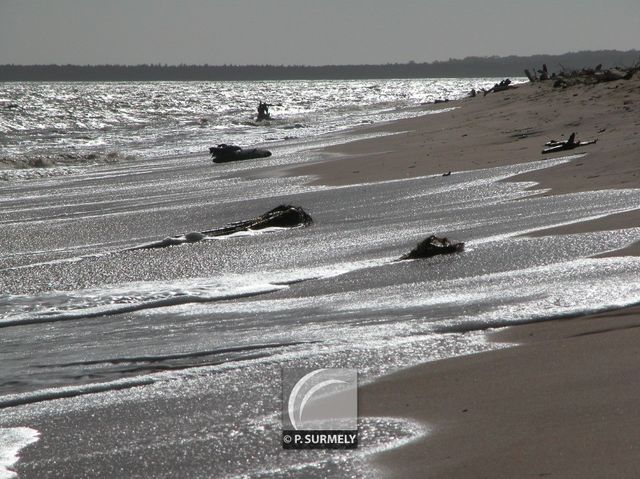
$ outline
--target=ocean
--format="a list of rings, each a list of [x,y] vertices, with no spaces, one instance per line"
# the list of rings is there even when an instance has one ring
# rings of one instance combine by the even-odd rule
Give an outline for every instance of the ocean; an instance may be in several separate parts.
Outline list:
[[[428,361],[503,347],[484,340],[486,329],[618,307],[638,302],[640,260],[634,257],[596,257],[640,239],[640,228],[556,237],[528,237],[525,233],[640,208],[640,190],[626,189],[547,196],[537,184],[513,179],[517,175],[576,160],[579,155],[455,173],[344,186],[317,186],[311,177],[264,174],[267,167],[280,170],[324,159],[323,147],[386,133],[366,133],[354,127],[425,114],[423,104],[438,98],[460,98],[471,89],[492,86],[497,79],[185,83],[19,83],[1,85],[0,109],[0,254],[0,477],[11,477],[16,451],[24,447],[19,477],[175,477],[175,470],[185,477],[361,477],[368,469],[371,456],[430,433],[428,426],[396,418],[358,418],[361,437],[358,452],[282,451],[280,443],[281,368],[349,367],[357,369],[362,384],[389,372]],[[282,203],[302,206],[315,220],[307,228],[271,229],[157,249],[131,249],[167,237],[213,228],[258,215]],[[463,254],[411,261],[394,261],[433,232],[466,242]],[[270,148],[270,159],[212,165],[206,149],[220,142]],[[253,119],[258,100],[272,102],[273,121],[258,123]]]
[[[415,107],[441,99],[455,99],[467,94],[473,88],[491,87],[499,79],[453,79],[449,80],[282,81],[238,82],[143,82],[99,83],[92,82],[30,83],[0,83],[0,170],[28,166],[59,166],[38,172],[49,175],[70,173],[62,166],[74,166],[198,154],[218,143],[241,143],[245,145],[280,142],[298,142],[350,128],[357,125],[391,120],[416,115]],[[256,123],[256,108],[260,100],[270,103],[273,120]],[[13,176],[28,177],[29,171],[14,172]],[[0,177],[12,178],[6,170]]]

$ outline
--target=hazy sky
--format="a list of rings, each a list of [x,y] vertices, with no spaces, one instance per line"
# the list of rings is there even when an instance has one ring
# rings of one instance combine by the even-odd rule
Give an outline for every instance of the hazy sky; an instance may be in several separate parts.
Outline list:
[[[211,0],[0,0],[0,63],[73,63],[86,64],[119,63],[299,64],[375,63],[442,60],[473,55],[555,53],[588,49],[640,49],[640,0]]]

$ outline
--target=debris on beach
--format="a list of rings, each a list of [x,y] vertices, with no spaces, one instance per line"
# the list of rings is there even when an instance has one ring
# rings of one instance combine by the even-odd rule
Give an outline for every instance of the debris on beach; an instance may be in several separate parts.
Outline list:
[[[535,68],[533,74],[527,69],[524,70],[525,74],[530,82],[541,81],[545,81],[549,79],[549,75],[547,65],[543,64],[542,68],[536,71]],[[540,74],[539,78],[537,74]]]
[[[528,78],[530,82],[544,82],[552,79],[554,88],[564,88],[576,85],[587,85],[605,82],[624,80],[630,80],[640,69],[640,63],[632,67],[616,67],[603,70],[602,63],[593,68],[583,68],[579,70],[564,70],[558,73],[550,74],[545,63],[541,70],[534,70],[532,74],[531,70],[525,69],[525,74]]]
[[[434,235],[431,235],[421,242],[413,249],[408,253],[400,257],[397,261],[423,258],[427,258],[438,255],[450,254],[464,251],[464,243],[462,242],[453,241],[445,237],[438,237]]]
[[[511,85],[512,81],[507,78],[498,83],[494,84],[494,85],[491,89],[487,90],[483,88],[483,97],[490,93],[493,93],[505,91],[509,89],[514,89],[518,87],[515,85]]]
[[[451,175],[452,173],[453,172],[449,171],[446,173],[442,174],[443,177],[447,177]]]
[[[576,134],[575,132],[570,135],[569,139],[565,141],[551,140],[545,143],[545,149],[543,149],[542,154],[554,153],[562,151],[571,150],[578,147],[583,146],[589,145],[597,143],[598,139],[591,140],[587,141],[575,141]]]
[[[291,228],[305,226],[310,226],[313,222],[312,218],[302,207],[289,205],[280,205],[275,208],[255,218],[230,224],[221,228],[205,231],[203,233],[209,236],[223,236],[243,231],[258,230],[274,227],[283,228]]]
[[[209,150],[214,163],[237,161],[259,158],[271,157],[271,152],[265,149],[253,148],[247,150],[235,145],[220,144],[215,147],[210,147]]]
[[[444,99],[435,99],[433,103],[436,104],[446,103],[450,101],[450,100],[446,98]]]
[[[166,247],[198,242],[207,238],[226,236],[241,232],[256,231],[268,228],[291,228],[308,226],[313,223],[313,218],[300,207],[289,205],[281,205],[255,218],[232,223],[219,228],[198,232],[191,232],[184,235],[169,237],[159,241],[131,248],[126,251],[163,248]]]

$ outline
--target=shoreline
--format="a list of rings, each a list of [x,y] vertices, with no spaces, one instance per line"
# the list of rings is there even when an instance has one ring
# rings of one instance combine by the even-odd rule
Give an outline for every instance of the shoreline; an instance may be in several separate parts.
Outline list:
[[[511,90],[429,106],[424,115],[358,129],[359,133],[386,132],[392,135],[347,142],[323,149],[322,153],[338,156],[285,170],[289,176],[315,176],[319,178],[311,184],[339,185],[406,178],[507,165],[584,153],[585,159],[518,176],[517,181],[534,181],[556,194],[614,188],[630,188],[640,186],[640,173],[635,169],[636,153],[640,145],[640,120],[634,114],[632,106],[640,101],[640,74],[630,80],[556,90],[549,84],[520,84]],[[540,153],[547,140],[567,138],[573,132],[577,132],[577,137],[582,140],[598,138],[597,144],[549,156]],[[433,115],[428,112],[450,110]]]
[[[640,305],[596,313],[511,326],[485,334],[489,340],[512,344],[508,348],[426,363],[386,375],[360,388],[359,411],[360,416],[398,416],[428,425],[432,432],[414,442],[374,456],[373,465],[391,477],[587,477],[600,476],[635,477],[638,471],[632,453],[634,440],[640,438],[640,417],[635,406],[640,396],[640,385],[630,377],[640,356],[635,346],[640,338]],[[311,175],[317,178],[312,184],[337,185],[404,178],[513,164],[546,158],[539,153],[545,142],[553,138],[566,138],[575,130],[581,140],[599,138],[597,145],[549,156],[586,155],[569,163],[521,175],[506,181],[533,181],[546,190],[544,196],[610,189],[640,188],[636,151],[640,148],[640,120],[631,116],[631,105],[640,102],[640,76],[631,80],[557,90],[546,84],[526,84],[510,91],[451,102],[445,105],[453,111],[402,120],[376,127],[393,135],[342,144],[323,150],[326,159],[286,170],[289,176]],[[566,235],[640,226],[640,210],[635,210],[533,232],[525,236]],[[640,255],[640,241],[597,257]]]
[[[504,328],[487,334],[490,340],[518,344],[507,348],[433,362],[398,371],[360,389],[360,413],[365,416],[398,415],[429,424],[431,433],[408,445],[382,453],[374,458],[375,465],[392,477],[636,477],[637,471],[634,443],[640,436],[640,417],[636,406],[640,391],[640,384],[633,379],[639,355],[636,345],[640,339],[640,307],[636,306],[613,311],[567,319],[538,322]]]
[[[402,316],[396,317],[416,293],[428,300],[434,291],[431,280],[450,275],[453,280],[482,277],[489,269],[515,266],[513,264],[502,265],[507,248],[495,248],[495,242],[486,251],[491,255],[478,254],[479,267],[468,269],[471,263],[463,257],[463,265],[440,264],[441,269],[427,278],[419,264],[404,263],[392,269],[372,269],[337,280],[314,272],[313,278],[322,279],[310,287],[294,281],[290,292],[275,293],[269,298],[257,298],[256,308],[251,304],[230,304],[227,314],[214,306],[175,318],[180,311],[150,310],[143,315],[115,316],[102,322],[84,321],[50,327],[39,349],[52,351],[46,362],[21,344],[31,344],[30,330],[20,331],[14,336],[18,346],[13,353],[9,350],[7,371],[36,371],[32,377],[45,379],[41,384],[62,377],[63,381],[73,374],[76,379],[98,374],[98,380],[119,375],[129,370],[143,377],[157,366],[167,370],[167,378],[189,378],[183,382],[158,381],[157,385],[9,410],[3,423],[18,426],[29,418],[29,425],[41,432],[42,440],[24,451],[17,467],[24,477],[42,477],[54,464],[57,473],[66,476],[90,470],[102,475],[115,474],[114,469],[132,471],[134,475],[167,474],[174,471],[222,476],[234,470],[234,461],[240,456],[271,465],[279,424],[255,432],[255,417],[275,417],[272,413],[279,410],[282,357],[254,368],[234,362],[261,358],[261,349],[280,344],[285,330],[287,343],[297,348],[288,365],[318,367],[317,351],[329,353],[326,358],[341,366],[350,355],[363,372],[370,365],[396,371],[362,387],[360,415],[403,416],[429,425],[430,435],[383,454],[366,457],[366,464],[377,463],[391,475],[424,477],[426,470],[442,471],[444,477],[457,477],[450,473],[452,450],[456,455],[457,471],[471,468],[471,478],[477,476],[474,461],[480,457],[485,462],[494,453],[499,455],[516,441],[516,446],[524,444],[528,436],[506,434],[519,426],[518,420],[528,414],[533,425],[537,413],[549,418],[548,423],[562,423],[558,411],[571,415],[569,407],[562,404],[562,399],[571,392],[566,384],[577,373],[584,373],[583,384],[592,381],[596,388],[602,384],[602,375],[593,379],[587,374],[598,372],[597,364],[582,372],[579,353],[576,361],[562,355],[569,354],[569,347],[559,343],[560,332],[553,339],[535,342],[534,347],[557,347],[541,351],[532,359],[514,345],[510,353],[491,352],[420,364],[409,370],[405,358],[442,357],[455,352],[484,350],[486,345],[480,342],[485,330],[463,335],[463,328],[454,331],[462,334],[438,338],[444,341],[433,343],[429,334],[423,343],[424,328],[406,328]],[[172,284],[171,295],[201,291],[204,285],[196,277],[202,270],[217,271],[220,266],[235,264],[231,272],[252,272],[265,264],[302,272],[302,266],[324,272],[327,262],[321,258],[335,258],[339,263],[359,261],[363,238],[375,261],[380,255],[374,250],[379,233],[372,230],[377,224],[383,227],[384,239],[380,244],[385,261],[407,244],[397,233],[406,228],[410,220],[423,218],[411,227],[411,237],[431,232],[423,230],[448,215],[445,230],[452,233],[460,221],[445,210],[451,204],[451,196],[438,196],[433,204],[428,199],[417,207],[414,199],[425,194],[425,183],[441,189],[448,195],[453,189],[447,177],[402,181],[373,188],[373,195],[367,195],[368,186],[309,192],[304,205],[318,205],[318,225],[327,220],[322,216],[338,210],[341,222],[324,231],[317,227],[307,235],[267,235],[253,242],[253,237],[216,249],[214,244],[158,250],[158,254],[98,259],[93,265],[79,262],[69,269],[56,265],[44,270],[37,277],[43,278],[64,276],[72,287],[68,290],[89,289],[94,278],[91,273],[99,270],[98,285],[165,280],[174,284],[181,277],[190,279],[184,289]],[[454,202],[473,205],[488,198],[480,212],[464,213],[466,241],[494,235],[496,191],[509,193],[510,186],[494,182],[497,177],[482,173],[460,175],[457,179],[455,173],[471,164],[476,168],[491,168],[494,161],[529,162],[539,158],[539,139],[513,139],[511,131],[500,125],[508,120],[499,118],[503,102],[509,112],[517,111],[522,102],[505,100],[502,94],[452,103],[459,108],[435,115],[364,127],[362,131],[397,129],[398,135],[330,147],[339,160],[320,154],[320,160],[301,168],[324,169],[326,176],[335,175],[337,167],[351,169],[353,160],[364,164],[362,171],[351,174],[364,179],[422,176],[428,170],[442,173],[442,159],[452,157],[459,168],[454,172],[453,182],[461,181],[463,192]],[[217,176],[207,162],[175,163],[168,170],[159,162],[130,185],[131,199],[114,207],[110,189],[105,198],[99,193],[120,181],[98,177],[85,182],[76,194],[60,197],[76,206],[76,209],[66,209],[64,204],[60,216],[66,222],[68,213],[76,213],[89,223],[78,223],[89,235],[78,238],[81,246],[116,244],[124,240],[159,236],[168,232],[200,231],[204,229],[196,226],[237,221],[238,202],[263,212],[264,198],[281,197],[291,191],[287,184],[309,180],[309,176],[295,180],[286,178],[282,190],[258,190],[254,199],[233,184],[221,191],[229,191],[229,202],[219,200],[207,180]],[[615,337],[605,353],[606,372],[620,367],[621,374],[634,370],[633,345],[625,343],[626,318],[611,332]],[[607,284],[625,287],[628,276],[600,286],[596,295],[589,282],[587,291],[575,290],[594,308],[608,300],[607,304],[623,304],[626,300],[635,300],[636,289],[617,302],[606,297],[611,288]],[[630,205],[625,194],[595,208],[598,195],[588,195],[594,199],[594,209],[578,197],[571,208],[581,218],[586,212],[608,213],[616,204],[619,212]],[[519,221],[519,210],[504,217],[518,227],[517,231],[525,231],[531,224],[558,224],[574,217],[552,213],[554,221],[541,216],[541,223],[535,218],[539,214],[536,204],[525,210],[532,223]],[[478,294],[492,310],[504,299],[513,282],[500,282],[490,293],[496,302],[486,300],[484,284],[476,282]],[[605,325],[586,329],[571,326],[567,338],[578,342],[600,337]],[[559,395],[548,412],[534,405],[529,396],[517,397],[515,393],[523,391],[536,392],[546,405],[544,391]],[[38,196],[27,208],[41,207],[35,219],[56,224],[58,218],[47,210],[48,195]],[[446,141],[457,122],[466,121],[465,128],[472,129],[458,150]],[[315,349],[308,340],[336,339],[340,349],[344,339],[345,357],[340,350]],[[148,208],[149,196],[158,192],[169,194],[167,210]],[[529,258],[537,265],[542,257],[528,247],[513,250],[516,263]],[[372,347],[358,352],[359,330],[354,331],[353,324],[371,326],[362,332],[365,346],[369,333],[377,341]],[[134,294],[157,299],[163,290],[154,284],[150,296],[145,296],[150,289],[136,286],[123,292],[128,297]],[[109,218],[103,225],[110,228],[93,228],[94,216],[87,216],[87,203]],[[421,301],[409,315],[420,326],[425,315],[433,311]],[[378,298],[392,298],[389,308],[378,324],[375,314]],[[358,215],[358,230],[347,227],[348,241],[340,241],[341,225]],[[185,377],[176,370],[212,366],[214,370],[201,370],[204,380],[190,380],[195,376],[188,370]],[[500,423],[500,414],[513,404],[523,404],[523,410],[510,413],[510,422]],[[514,142],[531,141],[530,154],[514,155]],[[466,120],[466,104],[484,115],[485,121]],[[611,351],[624,350],[631,362],[622,364],[610,358]],[[387,342],[387,338],[397,336],[411,339],[406,353],[403,346]],[[25,270],[14,283],[35,287],[29,278],[35,275]],[[526,374],[556,373],[555,381],[544,387],[543,379]],[[545,361],[555,358],[564,367],[573,366],[578,372],[551,367]],[[457,309],[441,311],[445,320],[467,306],[450,302]],[[38,224],[36,231],[72,233],[71,228],[44,228]],[[372,305],[353,314],[354,298]],[[64,243],[65,236],[44,237],[46,245]],[[553,199],[541,199],[542,210],[554,210]],[[334,304],[350,320],[343,325],[340,317],[331,310]],[[523,86],[513,91],[525,98],[533,91]],[[510,317],[495,317],[494,326],[509,323]],[[589,251],[606,251],[597,238]],[[549,244],[542,250],[555,254],[555,241],[545,240]],[[231,362],[229,374],[220,374],[220,364]],[[485,193],[475,191],[477,182],[491,186]],[[320,260],[305,262],[299,258],[314,258],[307,252],[318,253]],[[103,296],[118,300],[122,296],[113,290]],[[263,321],[259,311],[267,311],[274,321]],[[509,198],[521,198],[527,184],[517,187],[519,193]],[[474,231],[466,226],[477,221],[483,226]],[[373,223],[369,237],[369,222],[381,214],[380,223]],[[285,472],[297,462],[278,464]],[[487,434],[498,439],[487,449]],[[398,322],[385,331],[387,317]],[[572,325],[568,322],[548,321],[550,329],[553,325]],[[448,295],[452,287],[446,284],[438,291]],[[132,227],[124,232],[116,227],[123,222]],[[329,254],[329,249],[344,248],[343,254]],[[571,302],[574,299],[565,293],[557,298]],[[91,441],[86,440],[87,425],[91,425]],[[434,456],[435,447],[445,452],[441,457]],[[550,282],[545,276],[538,283],[544,287]],[[514,355],[507,360],[492,353]],[[541,384],[540,391],[530,391],[532,385]],[[518,458],[503,469],[518,466]],[[633,374],[620,387],[633,383]],[[597,281],[602,276],[579,276]],[[420,284],[415,292],[405,285]],[[202,205],[221,205],[219,211]],[[632,222],[624,214],[620,224]],[[593,410],[599,403],[584,402]],[[513,334],[527,329],[508,328]],[[173,190],[177,178],[184,184]],[[309,322],[301,320],[310,309]],[[316,174],[316,181],[331,181]],[[626,416],[634,414],[630,407],[625,409]],[[319,314],[313,314],[313,308],[319,304]],[[509,473],[508,477],[521,477],[523,474]],[[288,307],[302,304],[300,311]],[[359,296],[360,291],[371,291],[371,294]],[[247,177],[256,171],[247,167]],[[574,397],[570,407],[581,402]],[[351,156],[341,152],[353,148]],[[487,463],[489,472],[496,461]],[[83,336],[78,350],[78,334]],[[195,341],[185,349],[185,341]],[[462,420],[457,407],[462,404]],[[144,468],[140,468],[140,458],[144,459]],[[548,471],[530,470],[545,475]],[[248,342],[257,349],[244,347]],[[517,207],[517,199],[508,208]],[[637,234],[625,236],[637,240]],[[398,160],[389,164],[390,156]],[[429,205],[442,205],[437,210]],[[616,240],[621,247],[626,241]]]

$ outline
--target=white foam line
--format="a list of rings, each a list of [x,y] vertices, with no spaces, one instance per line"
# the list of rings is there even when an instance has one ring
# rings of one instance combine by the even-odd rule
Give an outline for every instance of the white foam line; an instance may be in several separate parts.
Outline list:
[[[640,209],[638,206],[633,206],[628,208],[614,209],[604,213],[562,222],[554,223],[537,227],[499,234],[468,241],[465,245],[484,244],[490,242],[500,241],[511,238],[521,236],[540,231],[591,221],[607,217],[612,215],[634,211]],[[622,231],[628,229],[636,229],[633,227],[608,230],[609,232]],[[544,236],[558,236],[560,235],[550,233],[550,234]],[[615,251],[616,249],[610,250]],[[617,190],[609,190],[613,191]]]
[[[190,278],[185,280],[165,282],[159,281],[127,283],[116,287],[60,292],[68,297],[68,301],[62,304],[66,309],[47,308],[34,312],[25,312],[0,319],[0,328],[4,327],[82,319],[135,312],[147,309],[176,306],[185,304],[221,301],[268,293],[288,288],[288,284],[311,280],[334,277],[354,271],[383,265],[393,260],[392,256],[377,259],[335,264],[317,268],[286,270],[249,275],[235,274],[217,278]],[[141,301],[113,304],[113,297],[130,296],[142,297]],[[59,293],[54,292],[45,295],[30,297],[21,295],[7,296],[3,300],[25,298],[44,300]]]
[[[43,266],[78,262],[90,258],[98,258],[122,251],[123,250],[117,250],[115,251],[110,251],[99,253],[88,254],[84,255],[58,259],[41,262],[32,263],[24,265],[14,266],[0,269],[0,272],[5,271],[9,271],[25,269]],[[86,248],[86,246],[69,248],[69,250]],[[51,250],[56,252],[66,251],[64,249]],[[44,252],[37,251],[33,254],[41,254]],[[30,253],[21,253],[25,255]]]
[[[509,170],[484,179],[477,179],[452,185],[450,185],[450,188],[467,185],[480,182],[487,184],[505,180],[516,176],[534,171],[545,169],[571,162],[586,155],[585,153],[552,159],[534,161],[526,163],[501,166],[469,170],[454,171],[453,175],[484,173],[497,170]],[[346,189],[356,187],[419,181],[427,179],[442,177],[442,174],[432,174],[412,177],[378,181],[366,182],[343,185],[304,185],[310,188],[314,188],[307,191],[320,191]],[[538,185],[540,183],[531,181],[524,183],[530,187]],[[320,179],[320,176],[314,175],[309,177],[315,180]],[[532,196],[540,192],[531,192]]]
[[[26,405],[34,403],[59,399],[71,398],[89,394],[102,393],[115,391],[153,384],[157,381],[157,375],[150,374],[131,378],[121,379],[107,382],[55,388],[49,388],[31,392],[1,396],[0,399],[0,410],[7,408]]]
[[[388,441],[369,447],[359,439],[359,449],[342,451],[326,451],[319,460],[309,462],[301,458],[301,462],[297,464],[290,464],[254,470],[230,477],[234,479],[246,479],[260,475],[289,474],[294,471],[302,471],[314,466],[320,468],[327,462],[347,463],[349,462],[368,459],[370,456],[401,447],[419,440],[427,435],[430,431],[428,427],[422,423],[404,418],[377,416],[368,416],[367,418],[375,427],[375,422],[384,422],[402,426],[402,431],[409,436]],[[371,464],[367,463],[367,474],[371,475]],[[361,435],[363,427],[359,426],[359,435]],[[379,475],[381,471],[376,471],[375,478]]]
[[[377,416],[367,418],[371,419],[397,423],[403,423],[411,435],[407,437],[379,445],[371,448],[367,448],[360,451],[360,455],[364,457],[398,448],[415,442],[429,434],[430,428],[426,425],[420,422],[414,421],[404,418]]]
[[[19,453],[21,449],[39,440],[39,433],[37,430],[25,427],[18,427],[14,428],[0,428],[0,479],[12,479],[18,477],[16,473],[10,469],[19,459]]]
[[[141,250],[146,246],[160,242],[160,240],[150,243],[144,243],[132,247],[96,253],[91,253],[83,255],[46,261],[42,262],[30,263],[25,265],[13,266],[5,268],[1,268],[0,271],[5,271],[25,269],[42,266],[77,262],[91,258],[97,258],[119,253]],[[256,236],[261,234],[294,229],[299,227],[270,227],[257,230],[242,231],[222,236],[207,236],[201,241],[221,241],[230,238],[246,236]],[[77,249],[87,249],[91,246],[99,246],[105,243],[99,243],[92,245],[85,245],[67,248],[63,248],[47,251],[25,252],[9,256],[38,254],[69,251]],[[185,240],[184,244],[168,245],[165,247],[178,247],[187,246],[193,243],[187,243],[185,239],[185,235],[171,237],[174,238]]]

